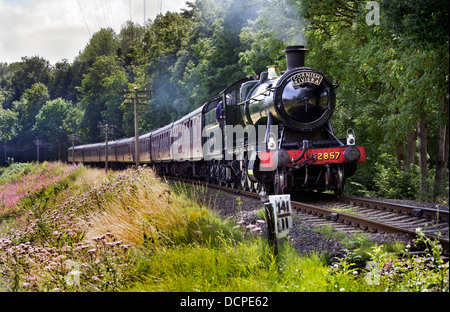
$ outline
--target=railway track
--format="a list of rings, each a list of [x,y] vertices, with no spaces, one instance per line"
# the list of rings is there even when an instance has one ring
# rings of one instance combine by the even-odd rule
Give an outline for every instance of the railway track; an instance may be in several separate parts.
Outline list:
[[[434,209],[369,199],[346,196],[336,196],[329,194],[310,193],[291,196],[291,200],[292,208],[300,212],[314,216],[315,219],[320,218],[327,221],[328,224],[331,220],[335,224],[350,226],[365,231],[376,233],[408,234],[415,238],[417,228],[421,228],[423,232],[428,238],[437,239],[445,251],[449,252],[449,212],[441,209]],[[263,202],[268,200],[267,196],[252,192],[240,190],[208,183],[183,179],[176,179],[183,182],[194,183],[207,187],[221,190],[243,196],[261,200]]]

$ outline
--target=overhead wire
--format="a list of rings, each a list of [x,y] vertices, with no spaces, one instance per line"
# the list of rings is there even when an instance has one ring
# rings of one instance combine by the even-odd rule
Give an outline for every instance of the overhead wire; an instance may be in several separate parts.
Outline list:
[[[101,28],[103,27],[100,19],[98,14],[98,10],[97,5],[95,0],[91,1],[90,1],[93,6],[94,13],[98,24],[98,27]]]
[[[106,27],[104,28],[107,28],[108,24],[109,26],[110,20],[109,22],[108,17],[106,13],[104,4],[103,0],[100,0],[101,4],[101,7],[103,12],[103,16],[105,23]]]
[[[130,16],[130,20],[133,21],[132,14],[131,0],[129,0],[129,4]]]
[[[115,30],[114,16],[112,10],[111,4],[111,0],[108,1],[109,0],[106,0],[107,2],[107,4],[109,8],[111,19],[112,25]]]
[[[89,34],[90,37],[91,35],[91,33],[85,17],[82,7],[79,0],[77,0],[82,16],[87,29]]]

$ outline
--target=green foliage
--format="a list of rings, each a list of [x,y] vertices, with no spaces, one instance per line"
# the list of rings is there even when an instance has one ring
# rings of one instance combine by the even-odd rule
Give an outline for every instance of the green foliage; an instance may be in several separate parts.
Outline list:
[[[72,103],[66,133],[78,133],[85,144],[102,140],[98,125],[107,123],[115,126],[115,139],[134,135],[132,106],[124,104],[117,90],[136,88],[154,90],[147,106],[140,108],[140,129],[142,133],[164,126],[198,107],[224,89],[227,85],[247,75],[257,75],[269,65],[280,65],[284,70],[285,60],[282,51],[286,45],[303,44],[307,46],[306,65],[322,71],[337,85],[337,106],[331,121],[337,137],[344,138],[349,127],[355,130],[357,143],[366,146],[367,161],[347,183],[349,192],[363,195],[375,192],[382,196],[412,198],[417,194],[417,184],[433,186],[430,181],[436,176],[436,186],[432,193],[448,203],[444,188],[438,187],[449,179],[446,169],[448,151],[440,159],[437,150],[448,141],[441,128],[448,123],[448,2],[440,0],[408,1],[398,0],[380,1],[380,25],[366,24],[367,1],[267,0],[195,0],[181,13],[167,12],[147,21],[145,27],[128,20],[117,34],[111,29],[102,29],[93,36],[72,63],[63,60],[53,66],[41,57],[24,58],[19,62],[0,65],[0,122],[0,138],[9,141],[9,155],[19,160],[37,159],[33,141],[38,138],[52,140],[45,131],[35,128],[36,116],[48,100],[62,99]],[[426,137],[416,145],[419,120],[424,120],[428,130]],[[69,143],[63,134],[60,139],[63,159]],[[57,158],[56,147],[46,151],[47,158]],[[384,154],[392,158],[387,165]],[[410,168],[404,169],[405,162]]]
[[[17,135],[18,117],[18,113],[10,110],[11,109],[4,109],[0,106],[0,141],[6,140],[10,140],[11,139]]]

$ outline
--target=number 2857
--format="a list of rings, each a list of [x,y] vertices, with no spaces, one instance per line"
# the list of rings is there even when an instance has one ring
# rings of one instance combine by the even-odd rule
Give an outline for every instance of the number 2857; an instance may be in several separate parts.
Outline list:
[[[317,156],[317,160],[335,160],[339,159],[341,152],[326,152],[324,153],[318,153]]]

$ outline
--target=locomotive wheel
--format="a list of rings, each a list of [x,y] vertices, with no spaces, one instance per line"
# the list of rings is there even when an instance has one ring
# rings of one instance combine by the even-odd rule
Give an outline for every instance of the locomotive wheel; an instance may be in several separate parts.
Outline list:
[[[233,188],[234,189],[238,189],[238,188],[240,184],[240,182],[239,177],[235,177],[232,182],[229,183],[229,187]]]
[[[273,183],[274,193],[276,195],[282,194],[283,190],[283,186],[282,188],[283,183],[282,178],[283,180],[283,174],[282,169],[278,167],[275,171],[274,179]]]
[[[283,168],[278,167],[274,172],[273,189],[274,194],[276,195],[280,195],[285,193],[286,191],[287,183],[286,179],[288,178],[287,175],[287,170]]]
[[[241,186],[244,191],[254,191],[254,183],[249,179],[248,174],[248,156],[246,155],[244,160],[242,161],[241,162],[241,171],[240,180]]]
[[[338,165],[337,170],[337,171],[335,174],[335,179],[336,183],[335,187],[334,192],[336,196],[342,195],[344,188],[345,177],[344,172],[344,168],[342,165]]]
[[[248,191],[249,189],[249,183],[247,174],[245,169],[244,169],[242,170],[241,171],[241,176],[240,178],[241,186],[244,191]]]
[[[254,183],[254,189],[251,191],[258,193],[259,193],[263,190],[263,186],[262,183],[258,182]]]
[[[208,181],[211,183],[216,184],[215,177],[215,166],[213,163],[210,167],[208,177]]]

